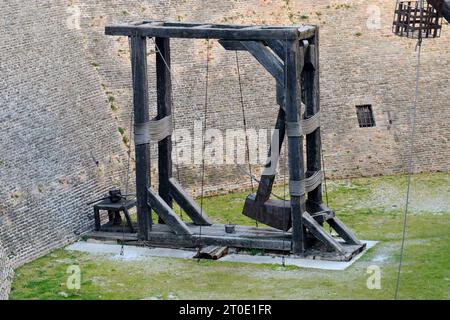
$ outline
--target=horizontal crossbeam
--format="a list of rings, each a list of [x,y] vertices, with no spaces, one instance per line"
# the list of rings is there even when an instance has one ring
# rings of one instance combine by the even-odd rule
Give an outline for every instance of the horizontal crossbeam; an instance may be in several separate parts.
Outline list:
[[[286,40],[303,39],[313,37],[315,32],[315,26],[309,25],[275,26],[263,26],[259,27],[236,25],[183,23],[155,21],[143,21],[134,23],[107,25],[104,32],[108,35],[136,36],[151,37],[188,38],[219,39],[242,40],[258,40],[273,39]]]

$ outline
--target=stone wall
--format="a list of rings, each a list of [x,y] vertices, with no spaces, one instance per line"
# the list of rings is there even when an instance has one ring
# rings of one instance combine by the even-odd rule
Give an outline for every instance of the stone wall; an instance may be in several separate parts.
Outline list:
[[[131,107],[130,70],[128,43],[126,37],[104,37],[104,26],[109,23],[147,19],[233,23],[275,24],[308,23],[320,25],[322,128],[324,155],[328,175],[332,177],[348,177],[392,174],[404,172],[409,134],[409,111],[413,101],[416,62],[415,41],[394,36],[391,31],[392,20],[395,1],[275,1],[263,0],[241,1],[105,1],[85,0],[82,5],[82,27],[88,52],[108,93],[113,97],[120,128],[128,128]],[[449,97],[450,29],[446,22],[440,39],[424,41],[422,60],[421,96],[417,112],[418,118],[415,153],[415,171],[448,171],[448,142],[450,130],[444,121],[450,112]],[[176,122],[179,127],[192,129],[195,120],[203,119],[206,41],[198,40],[174,39],[172,43],[172,70],[174,81],[174,106]],[[224,130],[243,126],[234,52],[227,52],[214,41],[211,46],[209,98],[207,126]],[[272,128],[277,110],[274,93],[274,81],[247,53],[239,52],[246,112],[250,128]],[[243,179],[240,171],[234,165],[218,165],[207,169],[207,183],[210,190],[226,189],[249,184],[249,179]],[[376,125],[372,128],[359,128],[355,105],[372,104]],[[151,110],[155,114],[154,44],[149,40],[149,69]],[[181,166],[182,180],[193,189],[198,186],[199,170]],[[152,148],[152,155],[155,160],[157,152]]]
[[[15,267],[77,239],[81,233],[93,227],[92,206],[86,203],[104,195],[111,185],[121,185],[126,149],[122,146],[113,115],[106,101],[97,72],[86,57],[82,32],[67,21],[71,14],[68,1],[11,1],[1,1],[0,36],[0,50],[2,54],[0,69],[0,237],[11,263]]]

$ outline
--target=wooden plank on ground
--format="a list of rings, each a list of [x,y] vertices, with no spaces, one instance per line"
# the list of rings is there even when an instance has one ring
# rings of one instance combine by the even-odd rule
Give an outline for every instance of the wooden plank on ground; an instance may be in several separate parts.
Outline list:
[[[327,221],[330,226],[338,233],[338,235],[348,243],[357,245],[361,244],[361,243],[353,232],[337,217],[333,217]]]
[[[341,254],[345,254],[345,251],[342,245],[336,240],[327,232],[326,232],[320,224],[312,218],[308,212],[304,212],[303,215],[303,221],[305,225],[308,229],[316,238],[337,251],[337,252]]]
[[[194,258],[217,260],[224,256],[228,253],[228,247],[224,246],[208,246],[201,249]]]
[[[131,36],[131,58],[132,68],[133,90],[134,120],[136,125],[144,124],[149,121],[149,102],[148,89],[147,66],[147,43],[145,37],[135,36]],[[151,185],[150,180],[150,148],[149,144],[135,145],[136,173],[136,194],[137,204],[136,204],[139,228],[139,238],[145,241],[152,226],[151,211],[148,205],[147,192],[147,188]]]

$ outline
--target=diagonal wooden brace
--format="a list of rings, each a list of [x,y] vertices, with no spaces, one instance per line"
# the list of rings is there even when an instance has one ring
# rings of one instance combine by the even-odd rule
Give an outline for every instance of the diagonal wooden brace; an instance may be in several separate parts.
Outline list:
[[[206,226],[213,225],[206,213],[202,212],[201,208],[197,204],[174,178],[169,178],[169,184],[170,194],[173,198],[192,220],[195,225],[199,225]]]
[[[193,233],[189,228],[180,218],[166,202],[156,193],[150,188],[148,190],[148,197],[149,205],[157,214],[164,222],[164,223],[168,225],[175,234],[180,235],[192,235]]]
[[[283,87],[285,82],[284,76],[283,65],[274,53],[269,49],[261,42],[255,41],[241,41],[241,44],[246,48],[249,53],[253,55],[260,64],[276,79],[277,83]]]

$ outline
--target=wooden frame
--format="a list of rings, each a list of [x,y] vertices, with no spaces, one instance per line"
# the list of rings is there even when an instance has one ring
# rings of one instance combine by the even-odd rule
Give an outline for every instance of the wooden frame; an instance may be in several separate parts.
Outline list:
[[[138,224],[138,236],[117,234],[117,230],[92,235],[98,237],[148,241],[152,244],[182,247],[205,245],[216,245],[284,251],[289,251],[296,255],[315,255],[317,244],[315,240],[324,244],[337,260],[348,260],[365,247],[343,223],[336,217],[334,212],[323,204],[320,177],[321,160],[320,131],[316,116],[319,111],[319,45],[318,28],[314,26],[253,26],[145,21],[135,23],[107,26],[105,32],[109,35],[130,37],[133,81],[135,123],[139,125],[149,122],[146,49],[147,37],[153,37],[156,44],[157,102],[157,121],[169,116],[172,112],[170,68],[170,38],[194,38],[217,39],[226,50],[246,50],[276,79],[277,102],[280,106],[275,127],[279,131],[278,141],[279,151],[287,135],[290,188],[290,201],[269,199],[275,178],[275,171],[264,170],[257,192],[245,201],[244,214],[257,218],[263,214],[269,225],[281,226],[282,231],[272,228],[257,228],[237,226],[235,233],[227,234],[223,225],[212,224],[206,215],[172,176],[171,141],[170,135],[158,142],[159,193],[155,193],[150,187],[150,155],[148,143],[136,145],[136,185]],[[177,202],[190,217],[194,223],[184,223],[172,209],[173,200]],[[326,221],[341,237],[342,241],[333,238],[322,226]],[[159,223],[152,226],[151,209],[159,216]],[[276,167],[276,160],[269,151],[269,163]],[[303,141],[306,137],[306,164],[304,158]],[[281,221],[287,216],[290,221]],[[301,110],[302,101],[306,109]],[[330,252],[322,252],[326,257]]]

